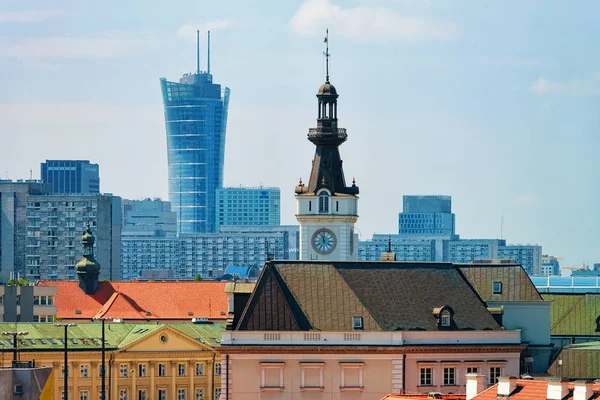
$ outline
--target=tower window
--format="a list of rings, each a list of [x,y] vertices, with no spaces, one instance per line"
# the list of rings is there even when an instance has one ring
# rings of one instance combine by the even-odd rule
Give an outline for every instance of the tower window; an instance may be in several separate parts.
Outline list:
[[[441,326],[444,327],[449,327],[451,324],[451,315],[449,311],[448,310],[444,310],[441,314]]]
[[[327,192],[321,192],[319,195],[319,213],[328,213],[329,211],[329,196]]]
[[[308,209],[309,207],[309,212],[312,211],[312,201],[309,201],[309,206]]]

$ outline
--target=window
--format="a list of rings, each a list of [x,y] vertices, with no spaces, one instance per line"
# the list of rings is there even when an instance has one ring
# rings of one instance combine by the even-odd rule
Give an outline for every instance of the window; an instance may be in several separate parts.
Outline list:
[[[359,316],[355,316],[354,318],[353,316],[353,326],[354,330],[362,330],[363,328],[363,318]]]
[[[430,367],[422,367],[424,368],[420,368],[420,386],[428,386],[433,385],[432,374],[432,368]]]
[[[340,363],[340,370],[341,374],[340,379],[340,390],[345,391],[351,390],[362,391],[363,389],[363,373],[364,363],[360,362],[353,362],[351,363]]]
[[[444,375],[443,384],[446,385],[456,385],[455,372],[455,368],[453,367],[444,367],[443,372],[444,370]]]
[[[498,379],[501,375],[501,367],[490,367],[489,382],[490,385],[495,384],[498,382]]]
[[[167,390],[165,389],[159,389],[158,392],[158,400],[166,400],[167,398]]]
[[[88,393],[87,391],[84,391],[80,392],[80,400],[88,400],[89,396],[88,398]]]
[[[329,196],[327,192],[321,192],[319,195],[319,213],[328,213],[329,211]]]
[[[317,390],[322,391],[324,386],[323,376],[323,372],[324,362],[310,362],[304,363],[300,362],[301,370],[301,391],[313,390]]]
[[[264,362],[260,363],[261,369],[261,391],[269,391],[273,390],[278,391],[284,391],[284,371],[285,363],[281,362]]]
[[[215,400],[219,400],[221,396],[221,388],[216,388],[215,391]]]
[[[201,363],[196,363],[195,368],[195,375],[198,376],[202,376],[203,374],[203,364]]]
[[[146,377],[146,364],[138,364],[138,376],[141,377]]]
[[[203,389],[196,389],[196,400],[204,400],[203,397],[204,393],[203,395]]]
[[[126,364],[120,364],[120,376],[121,378],[126,377],[128,377],[128,365]]]
[[[159,364],[158,367],[158,375],[163,377],[166,376],[166,364]]]
[[[178,389],[178,400],[186,400],[186,390],[184,389]]]
[[[222,371],[222,367],[221,363],[216,363],[215,366],[215,375],[217,376],[221,376]]]
[[[142,389],[138,390],[138,400],[147,400],[147,393],[145,389]]]
[[[494,281],[496,282],[493,282],[493,294],[502,294],[502,282],[498,281]]]
[[[80,374],[81,378],[88,378],[88,366],[86,365],[81,365],[80,368]]]
[[[309,201],[309,212],[312,211],[312,203],[313,202]]]
[[[467,367],[467,374],[477,374],[478,372],[478,367]]]
[[[126,390],[120,390],[119,393],[119,400],[128,400],[128,391]]]
[[[441,314],[441,326],[446,327],[450,327],[451,323],[451,315],[449,311],[448,310],[444,310]]]
[[[179,364],[178,365],[178,376],[185,376],[186,374],[186,365],[181,363]]]

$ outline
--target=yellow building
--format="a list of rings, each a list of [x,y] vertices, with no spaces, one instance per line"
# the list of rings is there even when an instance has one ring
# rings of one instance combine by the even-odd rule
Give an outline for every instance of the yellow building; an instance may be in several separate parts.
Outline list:
[[[106,379],[106,399],[117,400],[174,400],[219,399],[221,392],[221,365],[218,351],[223,323],[122,324],[107,323],[105,329],[107,374]],[[100,323],[83,323],[68,328],[67,348],[68,362],[68,391],[70,400],[92,400],[101,399],[101,345],[102,329]],[[54,399],[61,399],[64,388],[64,328],[47,323],[0,323],[0,331],[27,331],[28,335],[20,336],[17,344],[19,357],[23,361],[35,360],[37,366],[53,366]],[[3,336],[0,343],[3,354],[3,364],[11,362],[14,343],[11,336]]]

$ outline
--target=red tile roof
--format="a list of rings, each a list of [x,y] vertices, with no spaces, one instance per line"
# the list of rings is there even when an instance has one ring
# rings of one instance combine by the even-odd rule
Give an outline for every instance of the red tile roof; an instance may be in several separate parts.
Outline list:
[[[430,398],[428,394],[389,394],[380,400],[407,400],[422,399],[426,399]],[[456,394],[442,394],[441,400],[465,400],[466,395]]]
[[[547,400],[548,381],[544,380],[518,379],[516,381],[517,390],[512,395],[507,398],[509,400]],[[496,400],[498,395],[498,384],[495,384],[474,397],[473,400]],[[595,382],[592,386],[594,393],[600,393],[600,385]],[[572,381],[569,385],[569,390],[573,390],[574,387]]]
[[[98,291],[92,295],[86,295],[79,287],[77,281],[41,281],[36,284],[43,286],[57,286],[57,294],[54,302],[57,309],[57,317],[64,319],[89,319],[102,317],[111,318],[120,318],[130,320],[188,320],[194,317],[207,317],[211,319],[227,319],[228,297],[224,290],[226,282],[100,282]]]

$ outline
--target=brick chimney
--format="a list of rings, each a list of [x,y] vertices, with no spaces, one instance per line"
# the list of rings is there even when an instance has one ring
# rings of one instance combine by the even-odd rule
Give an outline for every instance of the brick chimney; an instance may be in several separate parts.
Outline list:
[[[561,400],[566,397],[569,392],[569,381],[565,379],[555,378],[548,378],[547,395],[547,400]]]
[[[471,400],[475,397],[480,393],[485,390],[485,375],[479,374],[471,373],[466,375],[466,400]]]
[[[575,381],[574,383],[573,400],[588,400],[592,396],[593,392],[593,382],[587,381]]]
[[[507,397],[516,390],[516,382],[517,378],[513,377],[499,377],[498,380],[498,396],[505,396]]]

